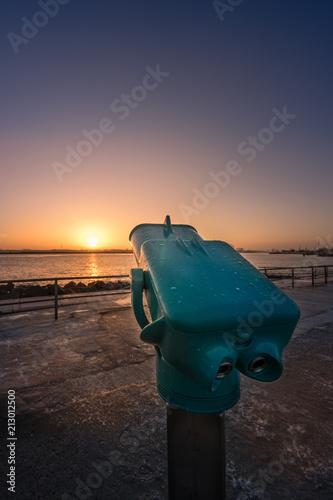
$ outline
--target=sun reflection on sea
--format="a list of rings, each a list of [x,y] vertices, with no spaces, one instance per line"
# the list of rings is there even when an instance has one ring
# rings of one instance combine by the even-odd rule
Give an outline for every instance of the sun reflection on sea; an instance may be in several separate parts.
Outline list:
[[[97,276],[100,274],[99,269],[97,262],[96,255],[94,254],[90,254],[89,269],[89,274],[92,276]]]

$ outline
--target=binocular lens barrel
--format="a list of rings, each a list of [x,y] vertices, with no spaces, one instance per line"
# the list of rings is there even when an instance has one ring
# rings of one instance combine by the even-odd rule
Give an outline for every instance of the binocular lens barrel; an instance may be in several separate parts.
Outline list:
[[[233,365],[229,362],[222,362],[218,370],[216,377],[216,379],[220,379],[225,377],[230,374],[230,373],[233,369]]]
[[[267,358],[263,356],[259,356],[255,358],[249,363],[248,370],[253,373],[257,373],[261,372],[267,367],[269,363]]]

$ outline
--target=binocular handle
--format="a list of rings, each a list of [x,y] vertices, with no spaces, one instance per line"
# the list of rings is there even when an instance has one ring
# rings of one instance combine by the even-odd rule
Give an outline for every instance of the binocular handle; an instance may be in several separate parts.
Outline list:
[[[132,304],[135,316],[138,323],[142,329],[150,323],[145,313],[143,305],[143,292],[145,288],[145,284],[144,275],[143,269],[139,268],[131,269],[131,288]]]

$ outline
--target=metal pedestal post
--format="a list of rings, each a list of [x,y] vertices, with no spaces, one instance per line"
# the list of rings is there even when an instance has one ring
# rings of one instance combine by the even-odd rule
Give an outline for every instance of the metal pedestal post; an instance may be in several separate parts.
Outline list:
[[[169,500],[225,500],[225,450],[224,427],[224,413],[206,414],[190,413],[168,405],[167,410],[168,461],[169,496]]]

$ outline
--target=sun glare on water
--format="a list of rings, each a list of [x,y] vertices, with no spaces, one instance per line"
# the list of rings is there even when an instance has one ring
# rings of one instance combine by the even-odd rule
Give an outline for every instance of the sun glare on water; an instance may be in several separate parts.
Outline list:
[[[99,244],[99,240],[98,238],[94,236],[90,236],[87,240],[88,245],[93,248],[94,247]]]

